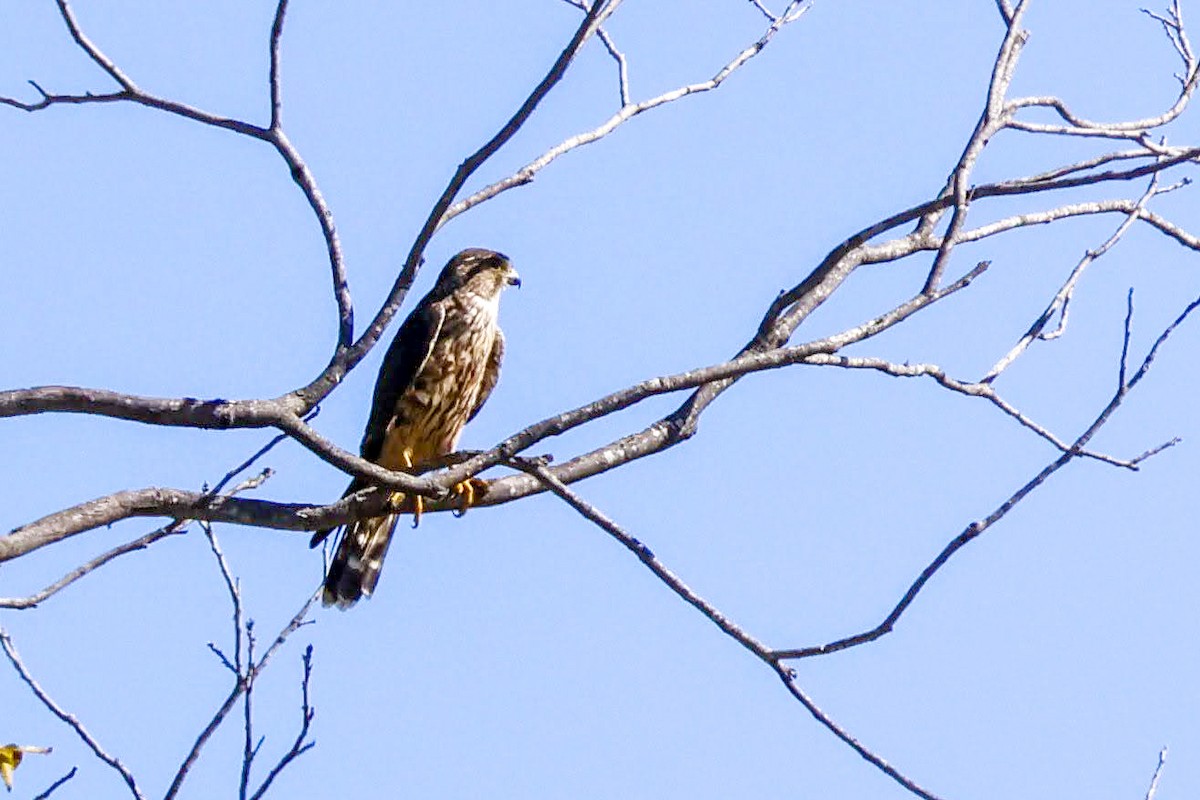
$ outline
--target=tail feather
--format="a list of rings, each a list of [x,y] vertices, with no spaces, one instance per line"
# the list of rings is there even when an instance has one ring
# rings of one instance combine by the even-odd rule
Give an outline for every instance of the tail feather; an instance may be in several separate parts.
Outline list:
[[[378,581],[380,572],[399,514],[391,514],[386,516],[361,519],[348,525],[341,539],[325,580],[322,598],[324,605],[347,609],[365,595],[370,597]]]

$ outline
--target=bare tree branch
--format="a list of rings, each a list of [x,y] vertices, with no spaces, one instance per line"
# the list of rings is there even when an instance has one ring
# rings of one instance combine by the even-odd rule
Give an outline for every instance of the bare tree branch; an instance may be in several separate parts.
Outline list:
[[[1003,107],[1003,99],[1011,83],[1021,50],[1029,35],[1019,27],[1025,8],[1024,3],[1007,16],[1008,30],[995,61],[984,110],[942,194],[953,197],[954,205],[947,231],[942,238],[922,291],[928,293],[935,291],[939,286],[952,250],[959,240],[959,235],[965,225],[970,202],[969,186],[971,174],[984,149],[995,134],[1004,127],[1007,120]],[[922,236],[929,236],[941,213],[935,212],[924,217],[918,230]]]
[[[558,479],[542,465],[526,460],[512,460],[511,464],[532,476],[546,488],[611,536],[632,553],[673,592],[712,622],[724,633],[773,669],[779,676],[792,695],[823,725],[864,758],[910,791],[926,800],[939,800],[934,795],[901,773],[850,735],[818,707],[796,684],[793,671],[782,664],[779,655],[744,630],[710,603],[701,597],[655,557],[651,550],[593,505],[584,500]]]
[[[284,397],[273,400],[243,400],[180,398],[161,398],[131,395],[100,389],[65,386],[42,386],[0,392],[0,418],[50,412],[88,414],[158,425],[181,426],[205,429],[219,429],[265,427],[276,424],[283,413],[308,413],[295,398]]]
[[[164,800],[173,800],[177,795],[192,767],[212,735],[225,719],[237,701],[257,677],[266,667],[274,655],[292,634],[306,623],[306,619],[313,604],[321,594],[318,590],[309,598],[281,631],[271,645],[256,662],[248,661],[241,675],[237,676],[234,686],[208,723],[199,735],[178,769],[167,792],[164,796]]]
[[[243,711],[243,750],[242,765],[239,780],[239,800],[246,800],[253,761],[257,754],[258,747],[254,744],[253,731],[253,709],[254,681],[253,676],[247,675],[247,681],[245,690],[242,695]],[[249,620],[244,626],[247,660],[253,662],[255,640],[253,630],[253,621]],[[239,630],[239,635],[244,631]]]
[[[1161,775],[1166,762],[1168,748],[1164,746],[1159,753],[1157,765],[1152,776],[1151,781],[1145,796],[1145,800],[1155,800]]]
[[[781,659],[798,659],[835,652],[871,642],[891,632],[895,624],[910,606],[927,583],[957,552],[995,524],[1028,495],[1043,484],[1056,472],[1082,454],[1086,445],[1109,420],[1131,391],[1150,369],[1161,347],[1178,327],[1200,306],[1198,297],[1159,335],[1132,378],[1126,380],[1126,360],[1131,334],[1130,317],[1126,317],[1119,371],[1118,388],[1109,401],[1088,426],[1075,440],[1069,450],[1063,453],[1027,482],[982,520],[972,522],[929,563],[882,622],[872,629],[819,646],[776,651],[775,656]],[[1164,448],[1160,447],[1147,452],[1152,455]]]
[[[979,382],[990,383],[1014,362],[1029,346],[1035,339],[1048,340],[1062,336],[1068,321],[1069,305],[1079,280],[1091,263],[1105,254],[1123,237],[1145,208],[1147,202],[1158,193],[1158,174],[1152,177],[1150,185],[1135,205],[1135,213],[1128,214],[1110,237],[1096,249],[1088,250],[1046,308],[1012,349],[1001,358]],[[1046,332],[1045,328],[1057,314],[1060,323],[1054,331]]]
[[[152,487],[115,493],[53,514],[19,528],[0,539],[0,563],[77,534],[134,516],[169,516],[289,530],[313,530],[340,525],[352,519],[379,515],[389,507],[387,493],[375,492],[344,498],[330,505],[279,503],[177,489]],[[417,485],[447,488],[489,467],[494,466],[544,440],[657,395],[679,391],[754,372],[800,363],[815,352],[830,352],[887,329],[932,304],[968,286],[988,266],[984,262],[955,283],[932,295],[920,294],[890,312],[835,337],[765,353],[750,353],[726,363],[665,377],[651,379],[526,428],[485,453],[472,457],[432,479],[420,479]],[[567,463],[553,471],[566,482],[573,482],[658,450],[674,442],[647,440],[643,447],[616,457],[592,454]],[[510,478],[494,483],[478,504],[491,505],[516,499],[536,491],[537,482],[516,483]],[[452,504],[430,504],[430,511],[448,510]]]
[[[625,55],[619,50],[610,36],[603,28],[597,28],[597,35],[617,65],[618,69],[618,85],[619,97],[622,107],[630,103],[630,96],[628,70],[628,65]]]
[[[251,795],[250,800],[260,800],[280,773],[297,758],[315,747],[315,742],[306,741],[312,721],[315,715],[315,709],[311,706],[309,696],[309,686],[312,669],[312,645],[309,644],[303,656],[303,674],[301,684],[302,691],[301,724],[299,732],[290,748],[270,771],[257,790]]]
[[[597,26],[597,35],[618,67],[618,89],[621,106],[629,104],[629,89],[628,64],[625,56],[616,46],[611,37],[602,26]],[[590,7],[582,0],[562,0],[568,4],[586,13]]]
[[[1141,119],[1107,123],[1094,122],[1075,115],[1060,98],[1049,96],[1027,97],[1011,101],[1007,106],[1010,113],[1029,107],[1047,108],[1057,113],[1067,125],[1050,125],[1012,120],[1005,126],[1019,131],[1067,136],[1077,136],[1140,140],[1144,139],[1151,130],[1162,127],[1178,118],[1187,107],[1200,80],[1200,64],[1194,56],[1187,38],[1178,0],[1174,0],[1167,16],[1159,15],[1142,8],[1142,11],[1160,23],[1183,63],[1184,72],[1180,77],[1181,88],[1180,93],[1171,107],[1158,115]]]
[[[47,800],[51,795],[55,791],[77,775],[78,767],[72,767],[70,771],[57,780],[45,790],[34,797],[33,800]]]
[[[620,5],[621,0],[596,0],[568,43],[547,73],[514,114],[495,135],[459,165],[453,176],[432,209],[411,247],[402,269],[380,310],[356,342],[348,348],[339,351],[323,372],[309,384],[293,393],[308,405],[314,404],[327,395],[344,377],[349,370],[355,367],[374,345],[399,309],[423,262],[425,249],[436,230],[443,215],[468,179],[521,129],[541,102],[561,79],[587,40],[604,20]]]
[[[0,391],[0,418],[47,412],[81,413],[160,425],[218,429],[276,427],[326,461],[350,474],[365,478],[373,483],[427,496],[440,496],[446,492],[444,488],[402,472],[391,471],[342,449],[315,431],[295,410],[301,407],[294,396],[289,395],[273,400],[218,400],[203,401],[192,398],[173,399],[141,397],[96,389],[61,386],[48,386],[19,390]],[[304,407],[307,414],[315,407]]]
[[[1138,206],[1139,201],[1120,198],[1067,205],[1041,212],[1016,215],[964,232],[960,238],[961,242],[977,241],[1008,231],[1030,226],[1048,224],[1059,220],[1083,216],[1116,213],[1129,215],[1148,224],[1189,249],[1200,250],[1200,238],[1153,212]]]
[[[292,503],[280,503],[177,489],[151,487],[146,489],[122,491],[57,512],[17,529],[0,539],[0,562],[7,561],[74,535],[132,517],[159,516],[232,523],[288,530],[304,531],[339,525],[362,516],[377,516],[389,506],[384,492],[373,492],[363,498],[349,497],[327,506]]]
[[[1084,449],[1076,449],[1074,445],[1065,442],[1043,426],[1035,422],[993,390],[990,385],[982,381],[974,383],[962,382],[948,376],[941,367],[931,364],[894,364],[881,359],[871,358],[837,356],[819,353],[806,358],[803,363],[849,369],[867,369],[898,377],[929,377],[943,387],[960,394],[986,399],[1007,415],[1045,440],[1064,453],[1068,452],[1115,466],[1136,471],[1143,456],[1124,459]]]
[[[18,598],[0,598],[0,608],[21,609],[33,608],[73,583],[116,558],[123,555],[145,549],[162,538],[184,532],[186,522],[176,521],[148,533],[132,541],[114,548],[95,558],[71,570],[61,578],[28,597]],[[0,542],[6,540],[0,537]]]
[[[510,189],[529,184],[539,172],[560,156],[577,148],[602,139],[629,120],[647,111],[676,101],[688,96],[711,91],[719,87],[727,78],[764,49],[778,31],[784,26],[800,18],[808,9],[801,0],[792,0],[783,15],[775,18],[760,39],[741,51],[709,80],[680,87],[644,101],[632,103],[626,99],[627,90],[626,79],[622,80],[622,108],[597,128],[570,137],[547,151],[511,175],[484,188],[447,208],[437,224],[437,230],[460,214]],[[618,61],[624,69],[623,56]],[[615,59],[620,54],[613,51]]]
[[[269,122],[266,128],[147,94],[84,34],[67,0],[55,0],[75,44],[121,88],[102,94],[50,94],[31,81],[40,98],[32,103],[0,97],[0,104],[32,112],[58,105],[131,102],[268,143],[278,152],[318,220],[325,240],[338,316],[338,338],[329,363],[309,384],[272,399],[242,400],[144,397],[79,387],[39,387],[0,392],[0,417],[47,413],[82,413],[158,425],[216,429],[273,427],[337,468],[377,485],[431,498],[429,510],[446,509],[448,487],[491,467],[506,465],[521,472],[491,482],[479,505],[493,505],[550,490],[625,546],[671,590],[777,673],[791,695],[820,723],[879,769],[920,797],[934,797],[853,738],[804,694],[786,661],[834,652],[876,640],[891,630],[929,580],[956,554],[1074,458],[1087,457],[1132,470],[1175,440],[1123,460],[1085,447],[1149,369],[1159,349],[1200,303],[1193,302],[1162,332],[1131,377],[1128,371],[1133,312],[1130,295],[1115,395],[1084,432],[1069,443],[999,396],[990,384],[1037,339],[1051,339],[1065,331],[1070,301],[1085,270],[1139,222],[1197,252],[1200,237],[1148,209],[1149,200],[1186,182],[1158,189],[1160,175],[1200,159],[1200,148],[1155,144],[1150,133],[1179,118],[1193,97],[1200,74],[1176,0],[1165,15],[1145,12],[1160,24],[1183,65],[1179,94],[1165,111],[1140,119],[1101,123],[1080,117],[1055,95],[1007,98],[1027,35],[1022,27],[1027,1],[994,0],[1006,30],[994,60],[983,111],[942,187],[932,198],[880,220],[837,244],[807,276],[770,302],[751,339],[729,361],[641,382],[527,427],[487,451],[450,459],[446,470],[418,476],[389,471],[338,447],[300,418],[331,392],[377,342],[406,298],[432,237],[452,218],[512,188],[526,184],[559,156],[604,137],[635,116],[694,94],[711,91],[760,52],[781,28],[809,10],[802,0],[792,0],[778,16],[758,0],[748,0],[770,23],[763,34],[710,78],[636,103],[630,100],[628,61],[603,27],[622,0],[564,0],[587,13],[545,76],[497,133],[459,165],[417,234],[385,303],[355,340],[352,298],[334,218],[311,172],[284,132],[281,45],[289,0],[277,0],[269,38]],[[803,364],[875,371],[897,377],[926,376],[950,391],[984,399],[1059,450],[1058,457],[984,518],[967,526],[929,563],[882,622],[873,629],[816,647],[775,651],[750,635],[658,561],[649,549],[566,485],[671,447],[693,436],[706,407],[743,376],[759,371]],[[980,382],[952,379],[937,364],[912,364],[837,354],[844,347],[873,337],[967,286],[987,268],[986,261],[944,287],[957,247],[1038,225],[1110,213],[1124,216],[1110,239],[1085,254],[1038,318]],[[370,489],[326,506],[238,498],[223,490],[239,467],[209,492],[151,488],[115,493],[45,516],[0,538],[0,563],[98,526],[134,516],[170,516],[177,521],[95,558],[29,598],[0,599],[0,607],[30,608],[100,566],[181,530],[187,519],[201,520],[232,601],[235,642],[232,658],[209,644],[235,676],[234,685],[183,761],[166,796],[174,797],[207,742],[240,698],[244,728],[240,797],[250,796],[252,765],[261,744],[253,738],[253,682],[272,655],[306,619],[314,594],[256,662],[252,624],[244,619],[239,586],[208,523],[214,521],[290,530],[314,530],[398,509],[389,491]],[[619,110],[605,121],[552,147],[511,175],[457,200],[476,171],[512,139],[556,85],[594,34],[618,66]],[[863,265],[894,262],[931,253],[918,293],[879,316],[824,339],[789,345],[799,326]],[[1005,129],[1074,139],[1086,137],[1133,143],[1128,148],[1061,164],[1031,175],[974,187],[970,181],[990,142]],[[520,456],[537,443],[662,394],[686,390],[692,393],[678,408],[653,424],[554,466]],[[1032,198],[1042,193],[1102,186],[1149,176],[1151,186],[1138,198],[1084,199],[1035,212],[1028,209],[970,228],[970,213],[990,198]],[[283,768],[309,749],[311,645],[304,655],[301,733],[251,797],[260,798]],[[128,772],[99,748],[74,718],[61,712],[30,678],[2,630],[0,644],[35,694],[125,778],[135,797],[142,797]],[[1016,118],[1028,108],[1056,114],[1061,122],[1047,125]],[[1165,750],[1146,798],[1156,791]],[[895,231],[915,223],[906,235]]]
[[[42,793],[35,796],[34,800],[47,800],[60,786],[73,778],[79,770],[78,766],[72,766],[71,771],[66,774],[53,783]]]
[[[783,665],[784,661],[826,654],[873,641],[888,633],[934,574],[960,549],[992,526],[1059,469],[1083,454],[1085,445],[1109,420],[1131,390],[1149,370],[1161,346],[1200,304],[1200,298],[1192,302],[1157,338],[1133,378],[1126,380],[1126,362],[1131,335],[1132,295],[1125,323],[1117,392],[1089,426],[1066,451],[1019,489],[986,518],[970,524],[925,568],[884,621],[870,631],[817,647],[798,649],[772,650],[752,636],[692,590],[681,579],[659,562],[650,549],[615,523],[598,509],[578,496],[542,464],[524,459],[511,459],[509,463],[528,474],[626,547],[669,588],[742,646],[774,669],[792,694],[819,721],[862,756],[913,793],[926,799],[934,796],[898,771],[834,723],[797,685],[794,672]]]
[[[169,524],[125,544],[118,546],[74,569],[39,592],[24,598],[0,598],[0,608],[26,609],[34,607],[76,581],[120,556],[146,548],[163,538],[184,532],[189,519],[177,519]],[[250,468],[287,437],[279,434],[241,463],[226,473],[207,494],[211,496],[218,495],[235,478]],[[256,488],[272,475],[270,469],[265,469],[257,475],[239,484],[227,494],[233,496],[244,491]],[[318,412],[314,410],[305,421],[311,420]],[[0,537],[0,543],[7,540]]]
[[[282,126],[282,112],[281,63],[280,50],[282,35],[288,4],[288,0],[278,0],[270,35],[269,43],[269,84],[271,113],[269,126],[269,130],[279,130]]]

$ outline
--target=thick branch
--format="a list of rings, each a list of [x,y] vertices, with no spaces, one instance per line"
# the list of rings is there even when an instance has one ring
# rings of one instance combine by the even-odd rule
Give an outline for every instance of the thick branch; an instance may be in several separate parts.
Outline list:
[[[0,418],[51,412],[88,414],[158,425],[216,429],[267,427],[276,424],[281,415],[289,413],[308,413],[297,400],[287,397],[270,400],[241,400],[182,398],[162,398],[123,394],[103,389],[66,386],[42,386],[25,389],[0,391]]]
[[[19,528],[0,538],[0,563],[17,558],[34,550],[84,532],[133,517],[164,516],[296,531],[308,531],[337,526],[364,516],[379,516],[389,509],[388,492],[374,491],[348,497],[328,505],[281,503],[178,489],[150,487],[145,489],[121,491],[56,512]]]

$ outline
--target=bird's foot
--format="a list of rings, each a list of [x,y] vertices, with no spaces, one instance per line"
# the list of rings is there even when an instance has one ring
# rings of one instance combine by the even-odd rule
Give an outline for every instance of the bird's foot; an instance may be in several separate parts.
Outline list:
[[[413,516],[413,528],[418,528],[424,508],[424,498],[419,495],[409,495],[402,492],[394,492],[389,495],[388,507],[391,512],[401,514],[410,512]]]
[[[473,477],[457,484],[452,488],[451,492],[460,498],[459,506],[453,513],[458,517],[463,516],[474,503],[487,492],[487,482],[481,479]]]

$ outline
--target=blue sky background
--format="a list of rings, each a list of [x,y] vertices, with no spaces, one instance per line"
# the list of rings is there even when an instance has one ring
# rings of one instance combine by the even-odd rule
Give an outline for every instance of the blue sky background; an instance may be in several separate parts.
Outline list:
[[[909,797],[793,703],[772,673],[667,590],[627,552],[556,499],[543,497],[400,528],[376,597],[345,614],[321,610],[278,657],[256,690],[264,766],[285,749],[298,726],[300,652],[314,644],[315,750],[283,773],[272,797]],[[724,360],[749,339],[775,293],[798,282],[845,235],[937,192],[977,120],[1002,28],[993,1],[892,3],[820,2],[718,91],[649,112],[598,143],[565,156],[525,186],[457,218],[434,239],[415,292],[462,246],[489,246],[511,255],[525,282],[502,309],[509,350],[501,385],[461,442],[472,449],[640,379]],[[891,636],[869,646],[799,664],[800,683],[836,721],[910,777],[944,797],[1143,797],[1161,746],[1172,748],[1159,798],[1193,797],[1200,788],[1200,708],[1195,525],[1197,328],[1190,321],[1094,446],[1127,457],[1178,434],[1184,441],[1134,474],[1091,462],[1069,466],[937,575]],[[320,230],[279,158],[262,143],[128,104],[0,112],[4,388],[63,382],[159,396],[272,397],[305,383],[326,364],[337,330]],[[698,592],[772,647],[813,645],[874,626],[948,539],[995,507],[1055,456],[1049,447],[987,405],[920,382],[806,366],[746,378],[708,410],[691,442],[575,487],[638,537]],[[337,216],[360,327],[377,311],[425,214],[458,163],[497,130],[542,76],[578,23],[578,11],[559,1],[293,4],[283,42],[285,125]],[[229,687],[229,677],[204,645],[230,646],[229,606],[206,541],[197,529],[115,562],[34,610],[0,615],[40,681],[158,796]],[[1136,287],[1135,355],[1200,291],[1196,255],[1138,228],[1087,273],[1063,339],[1036,347],[996,384],[1005,396],[1065,438],[1078,435],[1114,389],[1127,289]],[[266,431],[197,432],[59,414],[5,420],[3,531],[79,501],[127,488],[210,484],[271,437]],[[114,3],[78,3],[86,33],[147,91],[263,124],[271,2]],[[978,378],[1024,331],[1085,250],[1108,238],[1117,217],[1026,231],[957,251],[952,270],[994,261],[977,286],[852,353],[941,364],[961,379]],[[1159,27],[1125,0],[1035,2],[1013,94],[1058,94],[1092,120],[1157,114],[1173,100],[1177,62]],[[627,2],[608,28],[629,58],[635,99],[708,77],[763,31],[764,18],[740,0]],[[0,94],[35,100],[28,78],[52,92],[110,91],[113,85],[71,42],[52,2],[0,3]],[[320,557],[300,534],[218,526],[261,638],[267,642],[320,580]],[[30,797],[77,763],[82,772],[55,797],[120,797],[125,788],[3,668],[0,738],[56,748],[20,767],[14,797]],[[615,65],[594,41],[535,117],[467,189],[504,176],[562,139],[603,122],[617,107]],[[861,269],[796,335],[808,340],[863,321],[913,294],[924,277],[927,259]],[[156,526],[139,519],[47,548],[0,569],[0,595],[27,595],[87,558]],[[278,471],[257,496],[304,503],[335,500],[346,477],[288,442],[263,462]],[[1101,150],[1004,133],[985,154],[975,180],[1011,178]],[[381,347],[324,404],[315,426],[346,448],[358,447]],[[205,750],[184,797],[231,796],[237,785],[242,732],[233,719]],[[656,419],[682,398],[662,398],[538,447],[562,460]],[[1195,232],[1200,207],[1190,188],[1156,200],[1155,209]],[[977,206],[972,222],[1014,213],[1008,201]],[[1192,116],[1169,131],[1174,145],[1196,140]],[[1062,197],[1137,197],[1136,185]]]

